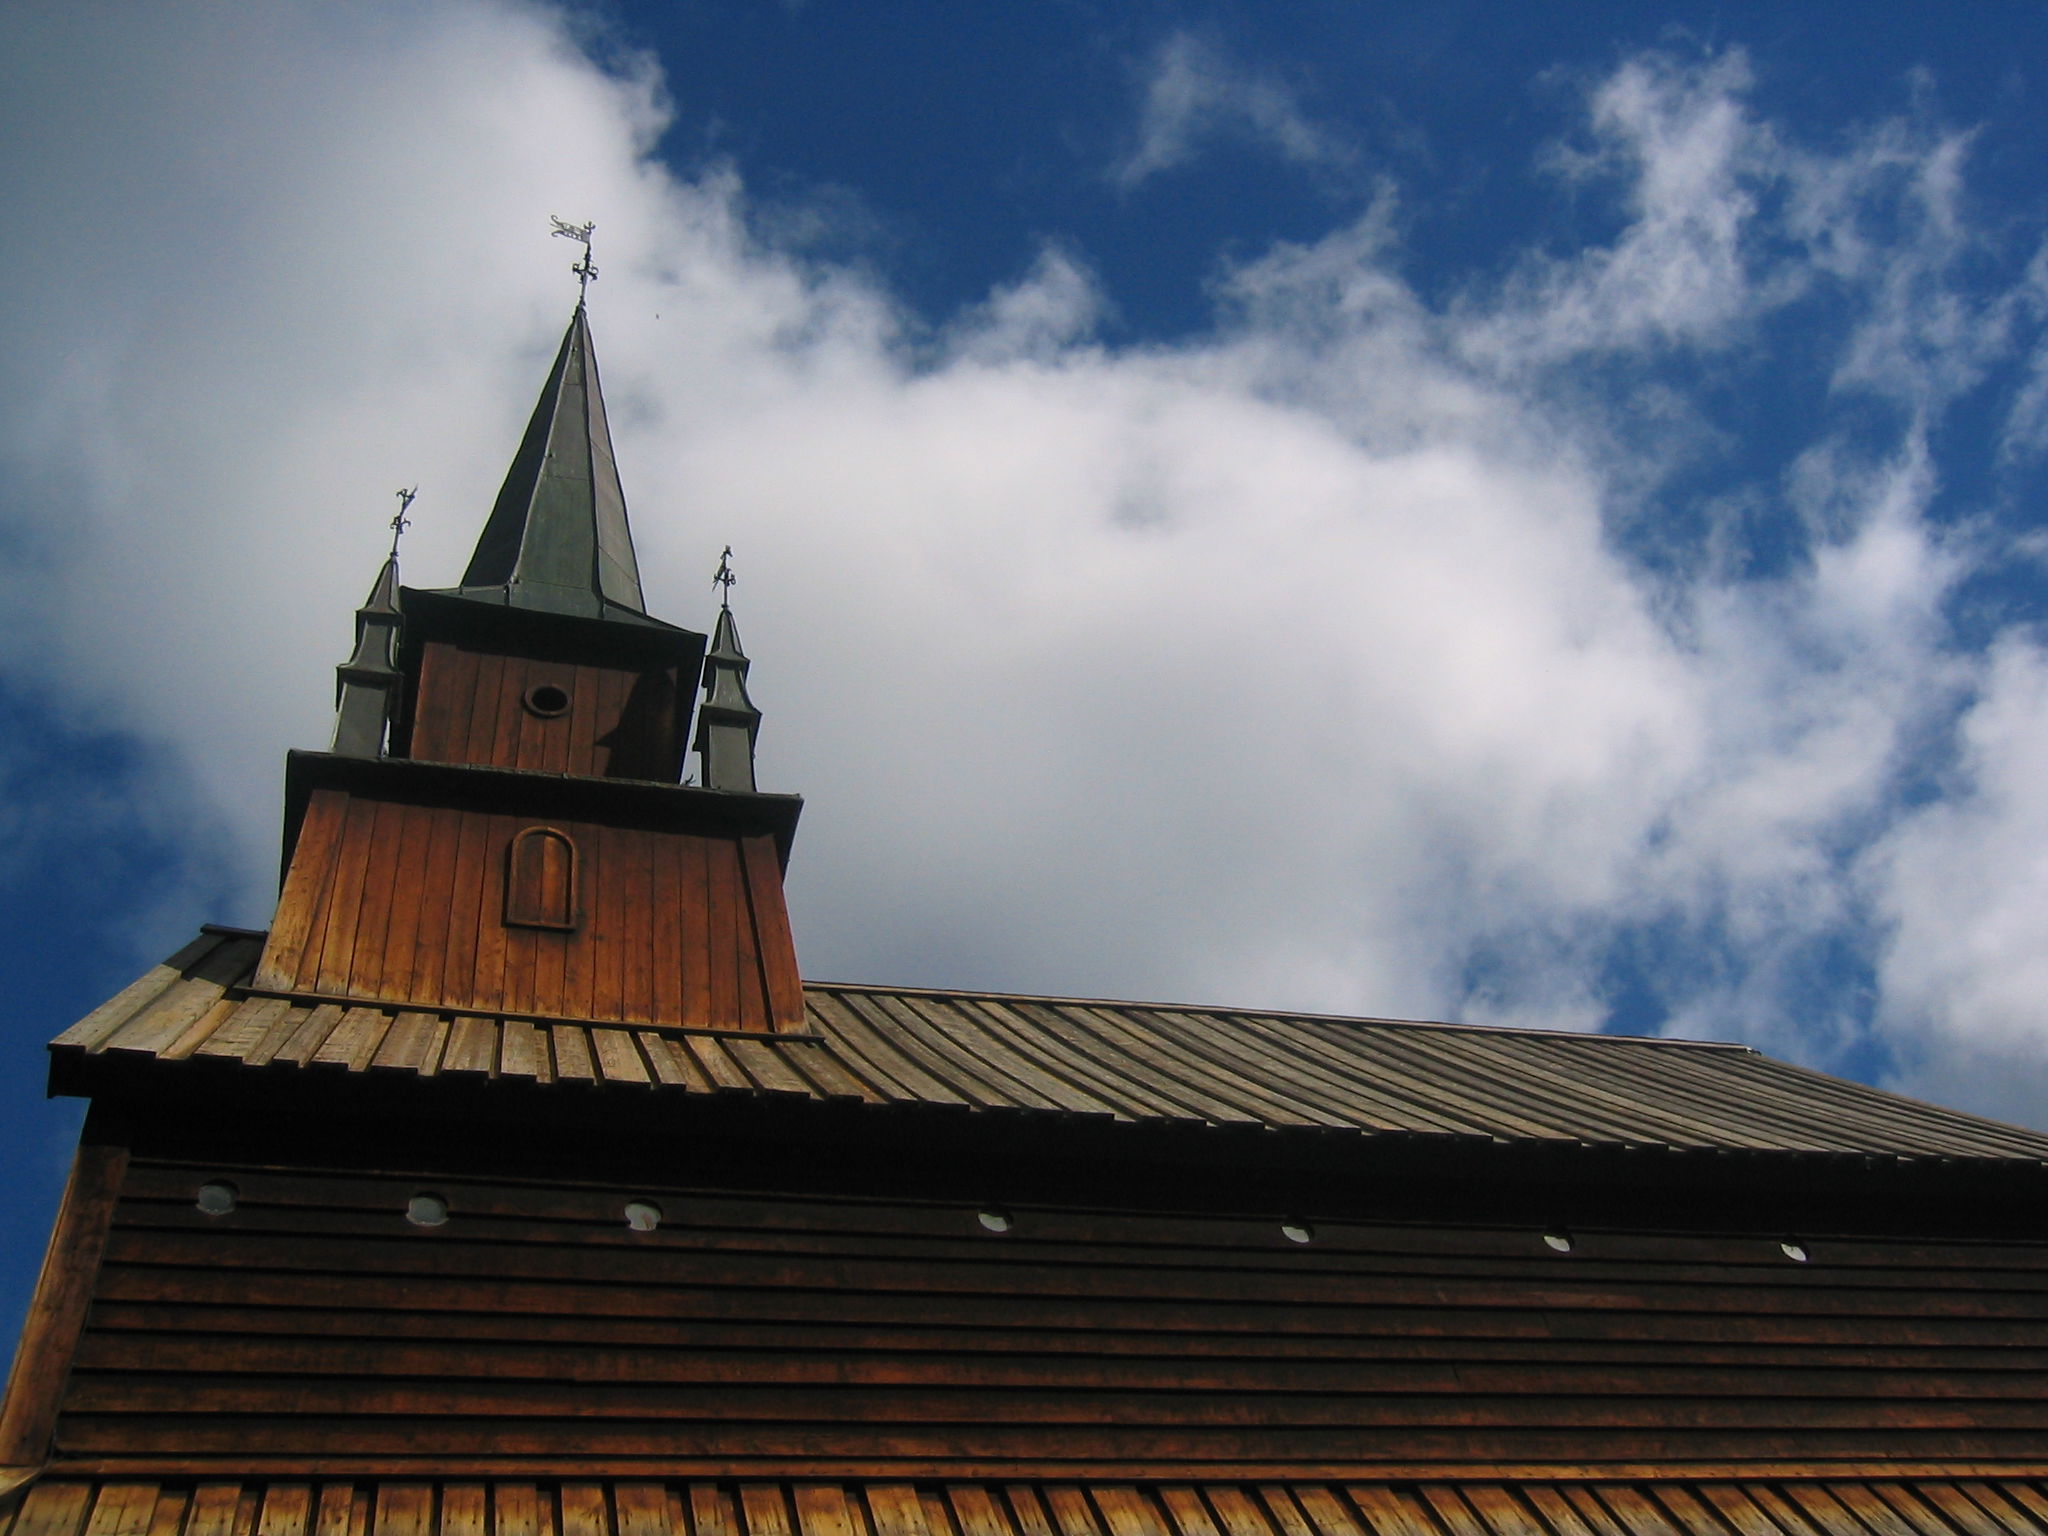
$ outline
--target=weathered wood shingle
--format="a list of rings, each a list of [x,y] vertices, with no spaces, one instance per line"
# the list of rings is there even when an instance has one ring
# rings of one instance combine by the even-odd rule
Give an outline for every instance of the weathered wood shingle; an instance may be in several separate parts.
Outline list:
[[[262,936],[212,930],[52,1042],[54,1056],[90,1072],[90,1058],[231,1063],[258,1068],[601,1085],[690,1094],[760,1095],[1148,1122],[1703,1151],[1786,1152],[1912,1160],[2048,1163],[2048,1137],[1826,1076],[1732,1045],[1240,1010],[813,983],[805,987],[806,1031],[780,1037],[658,1027],[605,1027],[568,1019],[427,1012],[322,995],[267,995],[247,989]]]

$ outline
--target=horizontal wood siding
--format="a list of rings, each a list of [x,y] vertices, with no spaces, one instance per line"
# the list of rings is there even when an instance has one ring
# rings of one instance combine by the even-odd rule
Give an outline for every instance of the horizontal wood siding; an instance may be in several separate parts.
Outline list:
[[[412,806],[321,791],[313,797],[255,983],[261,989],[407,1004],[422,1008],[747,1030],[800,1027],[803,997],[772,839],[692,835],[568,820],[542,822],[445,806]],[[566,837],[575,849],[574,927],[558,929],[506,924],[507,858],[514,839],[542,825]]]
[[[607,1190],[211,1169],[139,1161],[130,1167],[57,1430],[61,1458],[96,1467],[260,1463],[491,1466],[498,1457],[570,1467],[661,1458],[678,1471],[960,1476],[1086,1468],[1101,1476],[1347,1475],[1385,1464],[1707,1465],[2048,1458],[2048,1246],[1813,1241],[1809,1263],[1792,1262],[1773,1240],[1584,1232],[1569,1255],[1548,1250],[1539,1229],[1334,1225],[1297,1244],[1274,1221],[1013,1210],[1009,1232],[989,1232],[969,1208],[636,1188]],[[201,1215],[194,1194],[209,1175],[240,1187],[232,1216]],[[424,1190],[447,1200],[446,1225],[410,1226],[406,1201]],[[623,1207],[638,1198],[661,1207],[656,1231],[630,1231]]]
[[[430,641],[422,653],[409,756],[424,761],[486,765],[593,776],[676,782],[683,752],[678,681],[674,669],[649,672],[471,651],[443,641]],[[567,709],[555,715],[538,714],[525,703],[530,690],[557,687],[568,697]]]

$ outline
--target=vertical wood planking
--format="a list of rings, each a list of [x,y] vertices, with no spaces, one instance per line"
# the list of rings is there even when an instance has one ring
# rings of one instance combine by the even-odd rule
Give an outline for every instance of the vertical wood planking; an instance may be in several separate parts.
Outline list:
[[[504,993],[507,930],[502,920],[506,855],[513,835],[520,823],[512,817],[494,814],[475,818],[483,825],[478,911],[475,927],[475,956],[470,1005],[484,1012],[499,1007]]]
[[[474,707],[480,659],[477,654],[444,642],[430,643],[424,651],[415,720],[414,756],[436,761],[453,762],[466,758],[468,723]]]
[[[298,985],[310,990],[339,994],[345,990],[352,967],[356,928],[370,853],[370,834],[375,822],[376,803],[353,798],[347,801],[333,879],[331,900],[326,904],[317,944],[309,942]]]
[[[741,893],[735,843],[727,839],[702,839],[707,861],[706,925],[709,984],[705,1022],[714,1026],[731,1027],[738,1014],[740,976],[736,958]]]
[[[534,948],[533,996],[536,1002],[532,1011],[555,1014],[566,1014],[565,985],[568,952],[581,942],[581,933],[537,930],[526,930]]]
[[[598,670],[586,664],[578,664],[572,668],[572,679],[569,685],[572,701],[564,753],[565,771],[583,775],[600,776],[596,738],[600,733],[598,718]]]
[[[734,894],[734,921],[733,925],[735,986],[738,1006],[730,1026],[764,1032],[770,1027],[767,994],[741,844],[736,838],[730,841]]]
[[[800,1029],[804,1019],[802,986],[779,864],[772,838],[762,835],[740,840],[748,897],[749,918],[758,937],[758,955],[770,1021],[778,1029]]]
[[[560,1013],[569,1017],[589,1017],[598,991],[597,972],[601,959],[593,939],[603,920],[607,876],[600,837],[595,826],[573,822],[565,828],[577,842],[579,853],[578,881],[582,915],[581,923],[565,949]]]
[[[48,1453],[62,1393],[85,1321],[128,1157],[126,1147],[94,1140],[82,1142],[73,1162],[35,1290],[31,1297],[0,1412],[0,1467],[40,1466]]]
[[[653,977],[655,954],[652,931],[663,924],[667,916],[656,909],[653,870],[655,834],[634,829],[607,833],[607,843],[617,854],[606,881],[619,892],[620,911],[616,944],[619,951],[621,978],[620,1019],[647,1023],[657,1018]]]
[[[411,808],[401,804],[373,801],[368,833],[371,844],[365,864],[362,900],[355,919],[356,934],[351,958],[342,991],[359,996],[384,996],[385,952],[397,882],[398,864],[407,840]]]
[[[395,874],[391,911],[383,950],[382,995],[403,1001],[413,998],[412,977],[424,909],[431,904],[445,908],[445,900],[435,900],[427,883],[432,837],[442,815],[426,807],[405,807],[404,840]]]
[[[564,715],[544,722],[546,746],[539,765],[545,770],[556,773],[580,772],[574,757],[574,745],[577,719],[582,712],[582,702],[579,693],[581,667],[568,663],[553,663],[548,666],[546,680],[563,689],[570,699],[569,709]]]
[[[597,776],[610,777],[619,776],[619,770],[630,763],[630,746],[622,738],[622,719],[629,686],[628,677],[616,668],[596,668],[596,748],[592,770]]]
[[[503,741],[508,729],[504,707],[509,673],[518,667],[517,659],[483,652],[478,659],[478,678],[462,761],[495,766],[511,766],[505,751],[509,743]],[[517,731],[515,721],[510,723],[510,729]]]
[[[703,838],[687,836],[675,839],[672,851],[678,873],[679,901],[676,914],[682,958],[680,1022],[691,1025],[707,1024],[711,1016],[709,885],[709,846]]]
[[[451,665],[449,669],[449,693],[445,705],[445,742],[438,760],[453,763],[476,762],[472,741],[474,722],[487,708],[485,701],[487,656],[483,653],[449,646]],[[427,691],[423,681],[422,694]]]
[[[623,859],[621,846],[632,835],[613,828],[592,825],[585,834],[591,855],[587,883],[591,892],[593,916],[582,932],[583,941],[593,952],[592,976],[593,985],[587,1016],[612,1020],[621,1017],[624,982],[624,949],[628,946],[625,894],[619,872]]]
[[[317,940],[319,925],[333,885],[334,870],[348,798],[338,790],[318,789],[310,795],[264,953],[255,978],[257,986],[283,990],[298,985],[307,946]]]
[[[678,865],[679,855],[674,838],[649,838],[652,932],[649,938],[652,997],[652,1021],[671,1025],[683,1022],[683,930],[687,919],[681,908],[681,884]]]
[[[445,995],[444,964],[457,885],[458,851],[463,817],[459,811],[438,807],[428,815],[423,864],[419,887],[421,904],[406,990],[407,999],[438,1003]]]
[[[501,919],[498,924],[503,955],[502,982],[497,1005],[508,1012],[554,1011],[538,993],[536,984],[539,959],[539,940],[545,935],[536,929],[506,925]]]
[[[485,900],[490,865],[487,818],[477,813],[457,812],[457,835],[448,903],[447,940],[442,960],[441,985],[437,1001],[458,1006],[473,995],[478,933]]]

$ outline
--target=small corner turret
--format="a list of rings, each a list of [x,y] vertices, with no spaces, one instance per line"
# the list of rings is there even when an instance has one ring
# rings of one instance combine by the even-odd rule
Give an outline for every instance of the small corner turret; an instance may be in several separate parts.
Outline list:
[[[396,646],[403,619],[397,603],[398,566],[395,548],[384,562],[363,606],[356,612],[356,641],[352,655],[337,668],[336,697],[337,718],[331,750],[339,755],[372,758],[382,755],[401,677],[396,664]]]
[[[751,664],[743,651],[730,604],[730,591],[736,580],[731,565],[731,547],[725,547],[714,582],[722,592],[721,606],[704,667],[704,698],[699,709],[696,748],[699,755],[702,785],[709,790],[757,793],[754,756],[761,715],[749,697],[745,681]]]

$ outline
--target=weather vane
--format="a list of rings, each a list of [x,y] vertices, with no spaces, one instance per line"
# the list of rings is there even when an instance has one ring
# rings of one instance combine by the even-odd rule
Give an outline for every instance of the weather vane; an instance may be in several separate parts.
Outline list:
[[[395,493],[399,504],[398,510],[389,523],[393,534],[389,558],[395,560],[398,555],[400,537],[412,522],[407,513],[417,495],[417,485],[410,489],[401,489]]]
[[[551,214],[552,235],[579,241],[583,247],[583,257],[570,268],[579,279],[579,304],[583,303],[590,282],[596,279],[598,271],[591,254],[591,239],[595,226],[593,221],[579,225],[573,224]]]
[[[721,589],[721,608],[729,611],[731,589],[737,580],[731,566],[732,550],[728,544],[723,550],[719,566],[713,578],[713,584]]]

